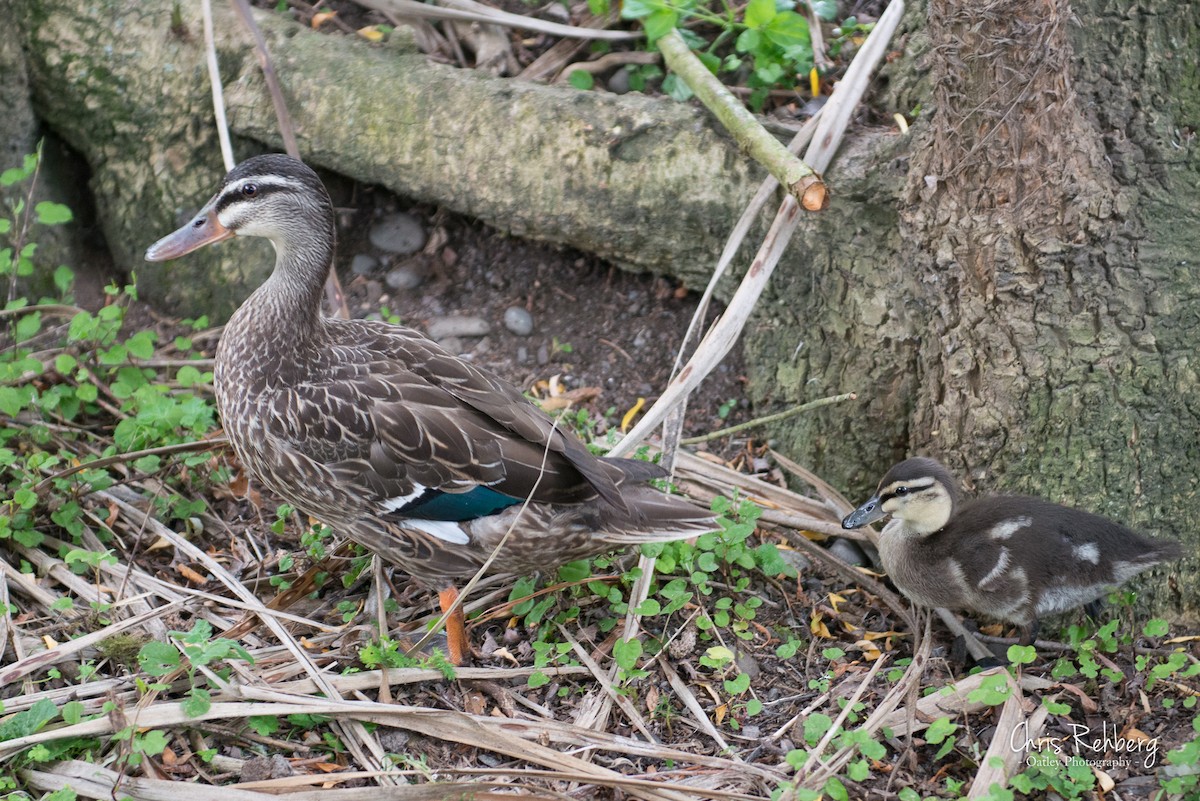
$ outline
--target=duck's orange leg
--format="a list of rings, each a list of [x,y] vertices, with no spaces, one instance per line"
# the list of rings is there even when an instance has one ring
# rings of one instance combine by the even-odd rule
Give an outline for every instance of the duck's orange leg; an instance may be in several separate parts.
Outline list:
[[[455,606],[458,596],[456,588],[451,586],[439,591],[438,597],[441,609],[444,614],[453,608],[453,611],[446,620],[446,630],[449,658],[452,664],[456,666],[462,665],[469,649],[465,628],[465,616],[461,605]]]

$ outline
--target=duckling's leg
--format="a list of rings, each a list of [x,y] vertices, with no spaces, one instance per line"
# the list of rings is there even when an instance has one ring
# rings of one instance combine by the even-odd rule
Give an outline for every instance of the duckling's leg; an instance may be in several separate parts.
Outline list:
[[[1021,634],[1018,644],[1024,646],[1029,646],[1034,645],[1040,629],[1040,621],[1035,617],[1030,623],[1019,627]]]
[[[456,666],[462,665],[465,657],[469,652],[469,644],[467,640],[465,629],[465,617],[461,604],[457,604],[458,596],[456,588],[452,585],[438,592],[440,608],[444,614],[453,609],[446,621],[446,630],[449,658],[452,664]]]
[[[1099,597],[1085,604],[1083,608],[1088,617],[1095,623],[1099,624],[1101,620],[1100,616],[1103,608],[1103,602]]]

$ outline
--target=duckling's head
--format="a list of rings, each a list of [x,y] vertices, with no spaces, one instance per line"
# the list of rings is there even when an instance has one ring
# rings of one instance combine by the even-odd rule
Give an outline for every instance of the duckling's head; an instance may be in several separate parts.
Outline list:
[[[959,499],[957,484],[953,476],[943,465],[932,459],[917,456],[894,465],[882,479],[875,495],[842,520],[843,529],[859,528],[889,515],[902,522],[903,528],[907,533],[922,536],[934,533],[944,527],[949,520]]]
[[[146,254],[147,261],[162,261],[178,258],[202,247],[236,236],[255,236],[270,239],[279,253],[318,246],[323,238],[330,239],[333,229],[333,210],[328,194],[315,172],[298,160],[285,155],[271,154],[249,158],[227,174],[216,194],[187,224],[150,247]]]

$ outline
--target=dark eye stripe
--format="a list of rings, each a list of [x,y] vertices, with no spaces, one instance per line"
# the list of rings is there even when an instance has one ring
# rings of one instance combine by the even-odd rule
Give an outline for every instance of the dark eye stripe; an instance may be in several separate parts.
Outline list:
[[[241,183],[236,186],[228,188],[219,199],[216,206],[216,210],[218,214],[235,204],[241,202],[258,201],[270,194],[294,191],[294,187],[286,185],[260,182],[252,182],[257,190],[253,196],[243,195],[242,188],[246,185]]]
[[[881,493],[880,498],[881,502],[901,496],[906,497],[920,493],[933,488],[936,483],[934,480],[927,483],[919,484],[906,482],[894,484],[892,488]]]

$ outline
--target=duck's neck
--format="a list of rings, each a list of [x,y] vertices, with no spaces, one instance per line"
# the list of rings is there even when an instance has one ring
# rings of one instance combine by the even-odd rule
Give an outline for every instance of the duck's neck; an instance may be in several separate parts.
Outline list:
[[[238,323],[273,335],[281,347],[301,347],[310,344],[323,333],[321,310],[323,291],[333,257],[333,238],[331,230],[320,236],[318,225],[290,231],[286,239],[272,240],[277,255],[275,267],[270,277],[252,294],[235,315]]]

